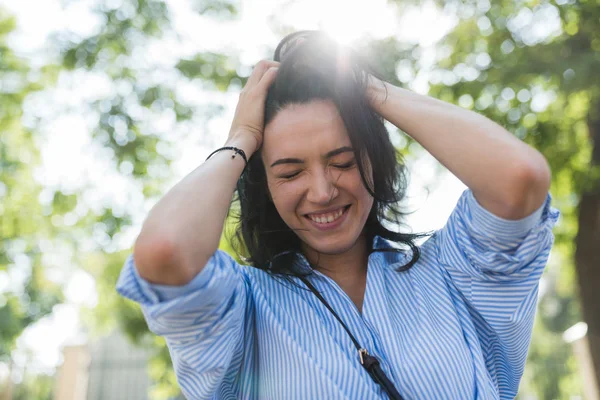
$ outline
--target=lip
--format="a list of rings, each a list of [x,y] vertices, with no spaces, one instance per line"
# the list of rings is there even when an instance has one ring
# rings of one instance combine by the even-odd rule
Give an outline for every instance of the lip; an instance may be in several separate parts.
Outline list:
[[[348,214],[348,210],[352,207],[349,205],[343,207],[343,212],[341,216],[336,220],[329,223],[317,223],[307,216],[313,214],[306,214],[305,217],[306,219],[312,226],[321,231],[326,231],[335,229],[339,227],[346,219]],[[340,207],[329,209],[332,211],[339,210]],[[314,214],[321,214],[325,212],[331,212],[329,211],[323,211]]]

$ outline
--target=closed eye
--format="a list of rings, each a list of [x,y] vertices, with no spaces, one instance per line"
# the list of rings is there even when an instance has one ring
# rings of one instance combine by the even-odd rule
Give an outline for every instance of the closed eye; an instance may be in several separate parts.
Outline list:
[[[354,159],[350,161],[342,164],[331,164],[333,167],[344,170],[352,168],[356,163]],[[301,171],[297,171],[289,174],[281,175],[280,178],[285,179],[292,179],[300,174]]]
[[[290,174],[285,175],[281,175],[280,178],[287,179],[291,179],[298,175],[301,172],[297,171],[299,172],[295,172]]]
[[[348,169],[354,166],[355,165],[355,161],[353,159],[352,161],[342,164],[332,164],[332,166],[341,169]]]

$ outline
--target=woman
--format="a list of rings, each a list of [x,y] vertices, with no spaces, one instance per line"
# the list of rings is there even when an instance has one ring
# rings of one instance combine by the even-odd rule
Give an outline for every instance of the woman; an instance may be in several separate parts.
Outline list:
[[[340,48],[317,32],[301,32],[283,38],[273,61],[260,61],[242,91],[226,146],[215,151],[208,160],[169,191],[150,212],[118,282],[119,293],[140,303],[151,331],[166,338],[182,391],[189,399],[382,399],[510,399],[516,395],[530,339],[539,281],[553,241],[551,229],[559,215],[550,205],[550,170],[542,155],[484,117],[452,105],[377,80],[356,54]],[[397,205],[404,193],[403,170],[383,125],[384,118],[409,134],[468,186],[444,228],[418,247],[413,242],[418,235],[395,233],[388,223],[399,216]],[[217,248],[236,183],[241,207],[239,233],[250,266],[242,266]]]

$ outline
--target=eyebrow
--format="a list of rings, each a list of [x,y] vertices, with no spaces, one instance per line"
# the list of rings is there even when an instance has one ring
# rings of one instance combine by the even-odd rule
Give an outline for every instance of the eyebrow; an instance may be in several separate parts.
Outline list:
[[[277,165],[284,164],[301,164],[304,162],[302,159],[294,158],[283,158],[279,159],[272,163],[270,167],[273,167]],[[344,146],[334,150],[330,151],[324,155],[324,158],[330,158],[342,153],[349,152],[354,152],[354,149],[348,146]]]

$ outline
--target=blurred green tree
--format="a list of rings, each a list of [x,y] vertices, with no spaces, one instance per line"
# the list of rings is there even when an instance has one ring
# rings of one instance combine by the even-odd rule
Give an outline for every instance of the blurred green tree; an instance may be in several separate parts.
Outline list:
[[[8,367],[9,374],[6,381],[0,383],[0,393],[13,393],[15,398],[46,398],[41,393],[49,393],[51,378],[46,376],[34,384],[37,375],[28,375],[26,381],[15,387],[11,383],[12,368],[16,365],[11,358],[17,339],[26,328],[51,312],[54,306],[63,300],[61,286],[48,279],[46,274],[49,263],[43,252],[61,240],[49,216],[54,210],[66,207],[65,199],[58,192],[50,204],[43,205],[38,201],[43,188],[34,178],[35,169],[41,164],[34,130],[22,124],[23,105],[27,96],[51,85],[56,79],[58,67],[51,65],[33,70],[24,58],[17,56],[7,44],[8,35],[16,28],[15,20],[4,8],[0,7],[0,361]]]
[[[39,374],[27,374],[19,385],[15,388],[12,400],[53,400],[53,388],[55,379],[54,376]]]
[[[55,207],[61,207],[65,204],[62,198],[56,198],[54,203],[45,208],[38,200],[43,187],[34,180],[34,170],[39,164],[39,155],[32,130],[22,124],[22,107],[26,96],[51,84],[56,78],[56,66],[47,66],[34,73],[24,59],[18,57],[7,45],[7,37],[15,29],[15,20],[0,6],[0,361],[10,365],[11,352],[14,348],[16,339],[26,327],[51,312],[53,306],[62,300],[62,292],[60,287],[46,278],[45,267],[49,266],[43,255],[43,249],[50,247],[58,232],[48,217]]]

